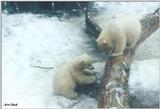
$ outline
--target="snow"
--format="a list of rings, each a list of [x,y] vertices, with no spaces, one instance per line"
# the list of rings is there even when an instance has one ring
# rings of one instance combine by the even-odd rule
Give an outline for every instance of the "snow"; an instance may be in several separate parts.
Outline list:
[[[97,16],[99,17],[96,17],[96,21],[102,26],[100,27],[104,27],[105,23],[101,22],[104,21],[106,21],[111,18],[116,16],[125,15],[123,14],[128,15],[132,15],[140,19],[141,19],[146,16],[147,13],[153,13],[155,9],[160,6],[160,3],[158,2],[96,2],[95,7],[95,8],[97,7],[101,12],[102,13]]]
[[[160,63],[160,60],[158,59],[147,59],[149,60],[138,61],[134,61],[131,68],[129,85],[131,86],[131,89],[134,88],[132,89],[136,88],[140,88],[144,89],[142,88],[149,90],[155,90],[159,89],[160,82],[159,79],[159,75],[160,77],[159,73],[160,65],[159,67]],[[145,81],[145,84],[142,83]],[[152,86],[150,87],[147,86]]]
[[[146,59],[148,60],[138,61],[134,61],[131,68],[130,76],[129,80],[130,92],[131,98],[135,99],[134,98],[134,96],[137,100],[136,102],[132,102],[132,105],[137,106],[145,107],[146,106],[151,108],[152,107],[157,107],[160,101],[159,100],[160,81],[160,70],[159,72],[160,66],[160,59]]]
[[[3,80],[3,104],[8,103],[14,102],[18,102],[18,107],[45,107],[50,106],[46,102],[51,102],[55,103],[52,107],[57,107],[56,101],[57,97],[52,96],[52,80],[55,72],[57,68],[58,68],[64,63],[70,60],[77,55],[79,55],[88,50],[82,48],[89,48],[89,44],[85,44],[88,43],[83,39],[89,37],[83,33],[80,37],[81,31],[83,32],[82,28],[77,28],[76,26],[81,24],[84,21],[80,20],[72,21],[61,22],[55,17],[51,18],[47,18],[36,16],[32,14],[8,15],[3,14],[3,22],[2,26],[4,27],[2,35],[3,37],[2,48],[3,52],[2,53],[3,58],[2,62]],[[33,67],[34,66],[49,67],[53,67],[53,69],[41,69]],[[61,35],[58,33],[64,33]],[[81,48],[78,47],[81,46]],[[76,49],[79,48],[79,50]],[[15,89],[16,86],[16,91]]]
[[[87,95],[81,94],[79,98],[75,100],[71,100],[61,96],[54,95],[52,89],[52,83],[55,72],[65,63],[69,61],[76,56],[86,52],[94,58],[94,65],[98,72],[100,72],[96,75],[100,78],[102,74],[104,67],[104,62],[102,62],[104,55],[98,51],[94,44],[92,40],[85,32],[85,27],[84,16],[79,17],[71,18],[62,22],[56,17],[47,17],[40,15],[36,15],[28,13],[9,15],[2,13],[2,102],[3,108],[5,103],[18,103],[18,108],[35,108],[33,107],[40,108],[50,107],[59,108],[97,108],[97,100]],[[135,58],[136,61],[134,61],[131,69],[130,82],[129,82],[132,94],[138,94],[135,92],[144,90],[145,88],[145,92],[149,91],[153,93],[159,91],[159,65],[160,53],[157,48],[160,43],[160,39],[158,36],[158,31],[156,31],[151,38],[146,40],[146,44],[142,45],[136,53]],[[154,10],[159,4],[155,2],[150,3],[148,2],[140,2],[136,3],[130,2],[129,3],[123,2],[105,2],[107,3],[100,2],[96,2],[95,8],[96,8],[103,12],[95,17],[97,21],[103,28],[103,19],[107,20],[109,18],[117,13],[130,13],[132,12],[141,18],[147,13],[153,12]],[[50,67],[54,67],[49,69],[36,68],[33,66]],[[145,99],[149,99],[151,96],[147,95]],[[151,97],[154,99],[156,95]],[[154,41],[156,43],[151,43]],[[143,60],[143,56],[145,57]],[[104,17],[102,16],[107,15]]]
[[[159,58],[160,60],[160,54],[159,50],[160,46],[160,37],[159,39],[160,33],[160,29],[158,29],[158,30],[154,32],[151,36],[144,41],[143,44],[141,44],[139,48],[137,50],[134,57],[136,60],[140,60],[151,59],[154,57],[155,58]]]

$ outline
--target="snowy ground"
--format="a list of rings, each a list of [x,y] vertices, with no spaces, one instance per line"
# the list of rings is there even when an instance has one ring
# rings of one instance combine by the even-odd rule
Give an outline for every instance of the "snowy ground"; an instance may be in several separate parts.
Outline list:
[[[52,91],[52,83],[53,77],[57,69],[65,63],[72,59],[72,58],[85,52],[92,56],[97,61],[102,61],[103,54],[97,52],[99,52],[90,38],[85,32],[84,16],[80,17],[75,17],[68,20],[62,21],[64,22],[59,21],[57,17],[45,17],[40,15],[28,14],[21,14],[7,15],[3,13],[2,16],[2,106],[6,103],[18,103],[18,108],[27,107],[38,107],[36,108],[44,107],[48,107],[61,108],[65,107],[72,108],[93,108],[97,107],[97,100],[89,96],[82,94],[81,93],[79,99],[75,100],[71,100],[61,96],[54,95]],[[135,57],[131,70],[131,74],[129,83],[131,91],[131,95],[141,98],[142,104],[139,105],[145,105],[149,102],[153,104],[158,102],[159,86],[159,79],[160,53],[159,49],[160,43],[160,39],[159,34],[160,30],[158,30],[148,39],[145,42],[137,51]],[[103,27],[103,21],[112,16],[117,15],[117,12],[122,14],[129,13],[134,13],[137,17],[141,19],[146,14],[154,11],[159,5],[158,3],[154,2],[150,3],[146,2],[137,2],[136,5],[132,2],[127,3],[123,2],[110,2],[112,3],[106,2],[107,3],[98,2],[95,7],[100,9],[102,13],[98,14],[96,17],[97,22]],[[97,62],[93,65],[95,65],[99,73],[103,71],[104,62]],[[54,67],[50,69],[35,68],[35,66],[48,67]],[[135,106],[138,104],[131,103]],[[149,98],[152,96],[152,99]]]
[[[155,106],[154,107],[158,106],[159,102],[158,103],[159,97],[159,91],[160,87],[159,80],[160,75],[159,68],[160,70],[159,64],[160,66],[160,60],[158,59],[146,59],[148,60],[138,61],[134,61],[131,68],[131,73],[129,81],[130,90],[130,94],[132,97],[131,99],[135,97],[137,101],[132,103],[133,106],[138,107],[136,104],[136,102],[139,106],[144,107],[146,106],[151,107]]]

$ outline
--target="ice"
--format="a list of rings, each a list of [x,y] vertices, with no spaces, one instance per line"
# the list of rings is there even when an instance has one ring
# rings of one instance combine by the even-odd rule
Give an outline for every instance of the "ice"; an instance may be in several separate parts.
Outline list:
[[[95,47],[95,43],[93,43],[91,38],[85,33],[85,28],[84,16],[70,18],[70,20],[66,19],[65,21],[59,21],[57,17],[47,17],[40,15],[35,15],[30,13],[26,13],[9,15],[2,13],[2,106],[6,108],[5,103],[18,103],[18,106],[15,108],[35,108],[33,107],[40,108],[50,107],[59,108],[97,108],[97,99],[91,97],[87,95],[80,94],[78,99],[72,100],[66,98],[62,96],[54,95],[52,88],[52,83],[55,72],[65,63],[71,60],[76,56],[86,52],[94,58],[94,63],[95,67],[99,73],[96,75],[100,78],[104,69],[104,64],[103,55]],[[159,60],[159,52],[157,47],[159,44],[159,39],[158,32],[155,32],[152,37],[146,40],[145,45],[142,45],[136,53],[135,60],[131,69],[130,84],[131,91],[134,95],[140,88],[145,89],[145,95],[147,91],[154,92],[150,94],[156,95],[152,97],[154,98],[156,103],[158,101],[155,97],[159,90],[159,74],[158,69],[160,65]],[[98,23],[103,27],[104,21],[118,13],[134,13],[138,18],[142,18],[144,16],[148,13],[152,12],[156,9],[159,4],[156,2],[136,2],[138,3],[130,2],[105,2],[96,2],[95,8],[100,9],[99,14],[95,17]],[[34,66],[49,67],[53,67],[49,69],[37,68]],[[152,96],[151,95],[144,98],[150,100],[148,97]],[[142,89],[140,90],[142,93]],[[153,91],[150,89],[154,89]]]

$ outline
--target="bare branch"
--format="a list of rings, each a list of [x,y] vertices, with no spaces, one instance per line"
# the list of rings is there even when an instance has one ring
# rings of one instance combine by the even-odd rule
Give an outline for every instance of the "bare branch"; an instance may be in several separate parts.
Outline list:
[[[44,67],[36,65],[37,66],[32,65],[32,67],[36,68],[45,69],[53,69],[55,67]]]

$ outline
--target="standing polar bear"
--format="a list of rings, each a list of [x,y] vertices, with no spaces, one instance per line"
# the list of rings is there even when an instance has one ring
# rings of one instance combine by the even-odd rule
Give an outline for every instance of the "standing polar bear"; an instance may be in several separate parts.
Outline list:
[[[55,74],[53,82],[53,90],[55,94],[59,94],[69,98],[74,98],[78,96],[77,92],[75,92],[75,88],[77,84],[90,84],[95,82],[96,80],[96,78],[94,74],[93,76],[92,70],[95,68],[92,65],[92,61],[90,57],[86,54],[82,54],[84,55],[79,56],[73,60],[73,61],[66,65],[64,65],[60,71]]]
[[[108,22],[106,26],[102,31],[99,36],[97,40],[96,40],[99,47],[107,53],[113,53],[110,55],[114,56],[117,56],[122,55],[125,48],[133,48],[138,40],[140,36],[141,32],[141,25],[138,19],[137,19],[132,16],[122,16],[120,17],[114,18],[109,21]]]

